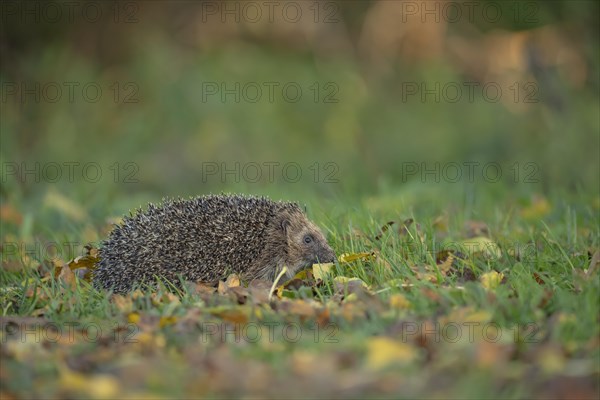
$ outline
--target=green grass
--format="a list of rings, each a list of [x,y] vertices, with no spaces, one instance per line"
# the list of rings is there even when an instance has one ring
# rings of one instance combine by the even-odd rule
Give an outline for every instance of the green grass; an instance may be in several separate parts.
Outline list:
[[[116,300],[81,279],[71,288],[46,271],[51,262],[42,259],[40,267],[1,272],[3,329],[3,391],[19,396],[54,397],[66,395],[89,397],[134,396],[239,396],[247,394],[293,397],[301,390],[309,396],[380,397],[542,397],[570,391],[575,382],[584,397],[597,393],[599,345],[598,271],[587,278],[584,272],[599,244],[597,199],[549,197],[550,208],[526,219],[527,202],[518,202],[507,192],[500,198],[482,198],[470,206],[445,207],[437,194],[411,202],[411,193],[395,192],[360,202],[311,205],[308,212],[322,226],[337,254],[377,251],[377,259],[338,264],[322,285],[313,290],[297,289],[293,299],[262,303],[251,294],[241,306],[228,295],[204,294],[186,288],[168,291],[165,285]],[[468,238],[464,223],[474,218],[487,224],[490,238],[499,245],[502,255],[498,258],[466,253],[455,261],[455,271],[471,270],[474,275],[469,281],[452,274],[446,276],[434,267],[430,270],[439,282],[430,282],[415,275],[413,267],[435,266],[436,252]],[[335,276],[356,277],[368,284],[368,291],[336,287]],[[67,224],[65,230],[48,235],[47,240],[69,239],[77,242],[86,234]],[[485,289],[479,278],[491,270],[503,273],[506,279],[496,288]],[[386,337],[398,346],[407,346],[408,354],[370,344],[378,336]],[[19,237],[21,227],[2,222],[3,238]],[[404,235],[397,233],[398,223],[410,217],[415,221]],[[433,221],[450,207],[454,211],[447,214],[447,230]],[[383,225],[389,220],[399,221],[375,240]],[[84,225],[94,226],[100,237],[101,222],[89,220]],[[61,340],[56,340],[51,325],[60,326]],[[381,366],[371,358],[391,354]],[[367,208],[374,199],[381,201],[376,212]],[[529,249],[519,256],[513,250],[520,247]],[[5,254],[2,261],[12,261],[17,257]],[[33,237],[43,242],[43,233]],[[337,213],[328,213],[330,205]],[[66,335],[70,325],[72,337]]]

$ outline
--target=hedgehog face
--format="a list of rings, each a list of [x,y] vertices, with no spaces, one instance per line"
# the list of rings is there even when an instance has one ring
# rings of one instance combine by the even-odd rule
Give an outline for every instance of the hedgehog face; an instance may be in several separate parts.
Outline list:
[[[285,219],[282,225],[287,241],[288,252],[287,257],[288,276],[292,277],[300,270],[311,266],[315,263],[335,262],[335,254],[327,242],[324,236],[318,227],[308,220],[303,214],[301,218],[293,218]]]

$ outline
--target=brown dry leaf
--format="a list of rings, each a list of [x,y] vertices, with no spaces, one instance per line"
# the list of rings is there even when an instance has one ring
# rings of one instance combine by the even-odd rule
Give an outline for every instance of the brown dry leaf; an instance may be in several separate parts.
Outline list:
[[[20,271],[24,269],[25,265],[23,262],[15,260],[8,260],[4,261],[4,259],[1,264],[3,270],[11,272],[16,272]]]
[[[375,240],[380,240],[384,233],[394,224],[395,224],[395,221],[389,221],[382,226],[379,233],[375,236]]]
[[[35,292],[33,287],[29,286],[25,292],[25,297],[28,298],[35,297],[41,300],[46,300],[49,298],[45,291],[40,287],[35,287]]]
[[[249,290],[241,286],[233,286],[235,287],[231,287],[227,290],[227,294],[234,300],[239,304],[244,304],[246,303],[249,296],[250,295]]]
[[[402,236],[410,235],[410,231],[409,229],[412,224],[413,226],[414,220],[411,218],[407,218],[401,225],[398,230],[399,235]],[[415,228],[417,235],[418,238],[422,240],[423,238],[421,227],[419,223],[415,224]]]
[[[443,250],[438,252],[436,256],[436,260],[437,266],[441,273],[445,275],[449,272],[453,264],[455,257],[452,251],[448,250]]]
[[[465,234],[467,238],[472,238],[480,236],[489,237],[490,233],[489,227],[485,222],[473,220],[469,220],[464,223],[465,229]]]
[[[364,317],[365,313],[363,305],[359,303],[355,302],[344,302],[338,310],[336,310],[336,314],[337,314],[350,323],[356,319],[360,320]]]
[[[170,292],[162,292],[164,293],[157,292],[153,292],[150,297],[153,304],[153,305],[157,306],[163,303],[174,303],[178,304],[180,303],[180,299],[174,294]]]
[[[317,314],[315,320],[315,321],[319,327],[323,327],[330,323],[330,313],[329,309],[324,307],[319,310],[317,310]]]
[[[288,302],[289,306],[287,310],[289,314],[295,315],[299,316],[302,320],[305,319],[312,318],[316,315],[317,311],[313,304],[303,300],[296,300]]]
[[[438,279],[437,274],[430,265],[425,264],[421,265],[415,265],[410,265],[410,268],[416,276],[418,280],[422,281],[426,281],[434,283],[438,283]]]
[[[90,256],[95,258],[99,258],[99,249],[90,244],[88,244],[84,246],[85,251],[86,249],[86,254],[84,255]]]
[[[405,343],[399,342],[386,337],[373,337],[367,341],[367,361],[366,363],[368,368],[376,370],[382,369],[395,364],[404,364],[412,362],[417,358],[417,352],[415,348]]]
[[[111,299],[112,303],[116,306],[119,311],[123,313],[129,313],[132,311],[133,307],[133,301],[131,297],[117,294],[112,294]]]
[[[440,302],[441,298],[441,296],[438,292],[433,290],[433,289],[426,287],[421,287],[420,291],[423,296],[429,299],[434,302]]]
[[[545,282],[542,278],[538,273],[534,272],[533,275],[533,277],[538,284],[540,285],[544,285],[545,283]]]
[[[227,284],[223,281],[219,281],[217,290],[218,294],[223,295],[225,295],[228,289]]]
[[[486,340],[482,340],[477,343],[475,358],[476,356],[476,363],[480,366],[486,368],[492,368],[499,365],[502,365],[509,361],[511,355],[513,350],[511,346],[491,342]]]
[[[258,304],[263,304],[269,302],[269,292],[271,287],[271,283],[267,281],[263,280],[252,280],[248,286],[248,289],[252,298],[253,303]]]
[[[10,204],[2,204],[0,207],[0,220],[11,223],[18,226],[22,224],[23,218],[22,214],[14,207]]]
[[[77,270],[81,270],[85,271],[83,275],[85,280],[91,283],[92,273],[96,268],[99,261],[100,261],[97,255],[97,251],[92,253],[90,249],[90,255],[79,256],[72,260],[67,263],[68,268],[73,271]],[[55,276],[56,274],[56,268],[55,270]]]
[[[59,275],[58,278],[59,281],[62,282],[73,290],[76,288],[76,279],[75,275],[71,269],[67,266],[63,266]]]
[[[243,324],[248,322],[249,318],[248,314],[245,310],[240,307],[224,307],[219,307],[208,310],[211,314],[225,321],[238,324]]]
[[[232,274],[227,277],[226,281],[219,281],[217,290],[220,295],[225,295],[228,291],[229,288],[238,287],[240,286],[240,279],[238,275],[236,274]]]
[[[193,293],[198,294],[210,294],[208,295],[215,293],[218,289],[214,287],[202,282],[196,282],[198,283],[194,283],[192,287]]]

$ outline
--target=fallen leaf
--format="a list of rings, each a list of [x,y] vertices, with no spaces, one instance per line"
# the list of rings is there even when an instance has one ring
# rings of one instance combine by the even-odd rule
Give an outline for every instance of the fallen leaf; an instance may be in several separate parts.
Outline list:
[[[67,266],[63,266],[60,273],[58,277],[58,280],[62,282],[73,290],[75,289],[76,285],[76,280],[75,275],[71,269]]]
[[[436,263],[439,270],[445,275],[449,272],[453,264],[455,257],[451,250],[443,250],[438,252],[436,256]]]
[[[312,270],[314,278],[318,280],[324,280],[325,276],[329,274],[334,265],[334,263],[322,263],[320,264],[313,264],[312,266]]]
[[[367,284],[365,282],[358,278],[353,278],[342,276],[338,276],[334,278],[334,281],[339,290],[341,288],[343,291],[346,287],[349,290],[353,287],[359,286],[364,288],[368,290],[369,288]]]
[[[159,323],[159,327],[162,328],[166,326],[172,325],[176,323],[178,320],[179,319],[175,316],[164,316],[160,318]]]
[[[492,240],[486,237],[481,236],[468,239],[460,242],[460,246],[465,248],[466,252],[471,256],[475,254],[480,253],[488,257],[494,257],[499,258],[502,254],[497,244]]]
[[[380,240],[383,235],[389,228],[391,226],[396,223],[394,222],[396,221],[389,221],[382,226],[379,233],[375,236],[375,240]]]
[[[504,274],[496,271],[490,271],[480,276],[480,280],[482,284],[482,286],[489,290],[492,290],[498,287],[504,278]]]
[[[17,226],[22,224],[23,218],[22,214],[15,208],[9,204],[0,205],[0,220],[4,221],[9,222]]]
[[[391,307],[399,310],[408,309],[412,307],[411,303],[404,295],[400,294],[392,294],[389,299],[389,303]]]
[[[247,322],[249,318],[248,313],[243,309],[238,306],[234,307],[221,306],[223,307],[218,307],[208,310],[211,314],[222,319],[222,320],[236,324],[243,324]]]
[[[141,318],[139,313],[135,312],[133,312],[128,315],[127,319],[129,323],[136,324],[140,321]]]
[[[532,201],[530,205],[526,207],[521,210],[521,216],[526,219],[533,220],[538,220],[544,217],[550,213],[551,209],[551,205],[545,197],[535,196]]]
[[[214,287],[202,282],[198,282],[193,284],[192,289],[195,294],[212,294],[216,292],[217,288]]]
[[[415,348],[405,343],[398,342],[386,337],[372,337],[367,342],[367,361],[366,363],[368,368],[377,370],[382,369],[391,365],[400,363],[402,364],[409,363],[415,360],[417,356],[417,352]]]
[[[225,282],[229,288],[236,287],[240,286],[240,279],[238,275],[236,274],[232,274],[230,275],[229,275]]]
[[[465,222],[466,237],[471,238],[480,236],[489,237],[490,232],[487,224],[481,221],[469,220]]]
[[[358,260],[369,260],[376,257],[374,252],[362,252],[360,253],[346,253],[342,254],[338,257],[338,261],[341,262],[352,262]]]
[[[445,212],[444,214],[437,216],[432,223],[433,228],[437,231],[444,233],[448,232],[449,220],[448,216]]]
[[[133,307],[133,302],[131,298],[132,297],[116,294],[112,294],[111,299],[112,303],[117,307],[117,309],[123,313],[128,313],[132,311]]]

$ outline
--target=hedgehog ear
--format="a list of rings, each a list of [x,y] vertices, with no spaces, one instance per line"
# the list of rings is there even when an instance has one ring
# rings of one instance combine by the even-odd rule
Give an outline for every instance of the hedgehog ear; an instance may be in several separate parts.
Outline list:
[[[287,234],[288,232],[289,226],[290,228],[291,223],[287,217],[283,217],[280,223],[281,228],[284,233]]]

